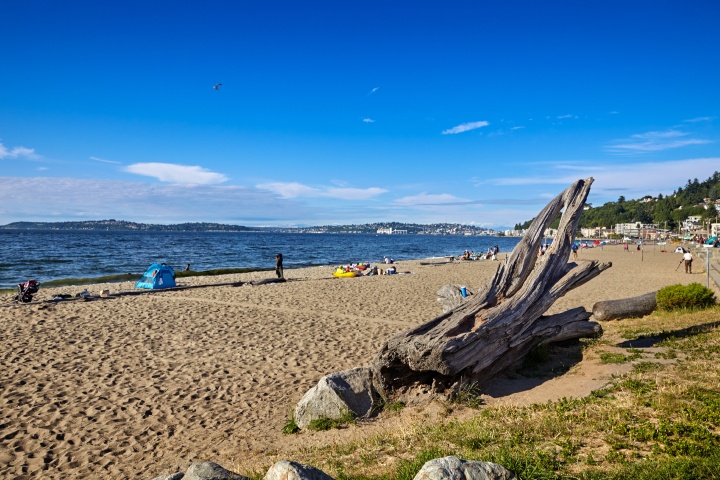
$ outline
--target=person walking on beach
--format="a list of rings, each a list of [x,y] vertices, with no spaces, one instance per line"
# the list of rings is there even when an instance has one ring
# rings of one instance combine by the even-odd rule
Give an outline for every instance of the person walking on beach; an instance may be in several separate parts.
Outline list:
[[[276,267],[275,271],[278,278],[284,278],[283,265],[283,257],[281,253],[278,253],[275,258],[276,262]]]
[[[577,259],[578,257],[578,247],[577,243],[573,243],[572,247],[571,247],[573,259]]]
[[[686,251],[683,255],[684,262],[685,268],[685,273],[693,274],[692,273],[692,263],[693,257],[690,251]]]

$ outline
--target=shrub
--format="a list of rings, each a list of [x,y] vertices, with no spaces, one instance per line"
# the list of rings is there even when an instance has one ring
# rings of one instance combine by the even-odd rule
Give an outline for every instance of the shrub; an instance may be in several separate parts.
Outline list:
[[[700,309],[707,308],[715,304],[715,296],[712,291],[698,283],[693,283],[688,285],[673,285],[665,287],[659,290],[656,295],[657,305],[659,309],[664,310],[691,309]]]

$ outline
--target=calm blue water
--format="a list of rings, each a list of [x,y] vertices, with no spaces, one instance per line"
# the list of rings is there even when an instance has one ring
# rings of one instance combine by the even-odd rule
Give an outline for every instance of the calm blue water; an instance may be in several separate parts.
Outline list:
[[[518,242],[520,238],[466,236],[333,234],[244,233],[213,232],[169,232],[53,231],[16,231],[0,230],[0,289],[15,288],[17,284],[31,278],[43,282],[62,279],[95,277],[128,273],[141,275],[150,264],[163,262],[180,271],[189,263],[195,272],[220,268],[274,268],[274,257],[279,252],[283,253],[285,268],[365,262],[377,263],[386,255],[397,260],[417,259],[449,255],[461,255],[465,249],[483,252],[493,245],[499,245],[501,252],[509,252]]]

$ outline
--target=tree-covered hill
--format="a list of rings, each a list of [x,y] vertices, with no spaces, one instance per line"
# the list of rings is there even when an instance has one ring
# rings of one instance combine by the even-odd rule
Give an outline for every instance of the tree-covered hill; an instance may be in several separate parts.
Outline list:
[[[715,221],[719,214],[716,203],[720,195],[720,172],[716,172],[706,180],[701,182],[696,179],[687,181],[686,185],[675,190],[672,195],[664,196],[660,193],[656,198],[648,195],[640,199],[627,200],[621,195],[616,202],[609,202],[599,207],[591,208],[584,211],[580,223],[581,228],[605,227],[610,228],[615,224],[639,222],[645,224],[655,224],[663,228],[674,229],[691,215],[700,216],[703,221],[710,220]],[[528,227],[532,220],[520,224],[516,224],[515,229],[523,229]],[[550,226],[556,229],[557,222]]]

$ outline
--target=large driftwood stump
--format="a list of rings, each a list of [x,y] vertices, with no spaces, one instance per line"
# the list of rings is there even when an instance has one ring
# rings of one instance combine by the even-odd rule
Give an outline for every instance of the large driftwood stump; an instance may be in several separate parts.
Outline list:
[[[397,389],[419,383],[442,389],[462,381],[483,381],[523,359],[532,348],[544,343],[598,335],[602,332],[600,325],[589,320],[591,313],[580,307],[559,314],[543,316],[553,303],[568,291],[590,280],[612,265],[595,262],[567,263],[583,208],[593,179],[578,180],[554,199],[540,212],[505,264],[499,267],[490,283],[466,302],[426,323],[390,338],[375,357],[373,367],[381,382],[386,394]],[[548,251],[542,256],[538,255],[545,229],[563,211],[558,230]]]

